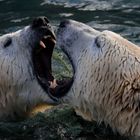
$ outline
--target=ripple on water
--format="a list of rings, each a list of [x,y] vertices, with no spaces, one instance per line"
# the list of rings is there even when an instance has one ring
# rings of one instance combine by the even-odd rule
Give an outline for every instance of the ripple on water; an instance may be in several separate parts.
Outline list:
[[[13,19],[9,22],[15,22],[13,23],[21,22],[25,20],[27,20],[31,17],[25,17],[23,18]]]
[[[107,23],[101,23],[98,21],[99,22],[92,21],[87,24],[94,28],[101,31],[108,30],[112,31],[119,34],[124,37],[130,41],[131,41],[136,44],[140,46],[140,27],[138,26],[131,26],[128,24],[129,25],[123,24],[125,25],[119,24],[113,24],[110,22],[109,24],[109,20]]]
[[[138,0],[115,0],[117,1],[113,0],[107,0],[109,1],[101,0],[45,0],[40,4],[42,5],[49,4],[60,5],[64,5],[64,7],[73,7],[77,8],[81,10],[92,10],[90,11],[99,10],[104,10],[115,9],[130,8],[136,8],[140,7],[139,4],[140,6],[140,1]]]

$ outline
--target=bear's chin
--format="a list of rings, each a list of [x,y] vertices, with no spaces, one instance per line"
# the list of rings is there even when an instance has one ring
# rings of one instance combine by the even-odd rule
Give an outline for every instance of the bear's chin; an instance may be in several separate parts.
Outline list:
[[[73,77],[71,78],[67,78],[60,80],[56,80],[52,74],[52,55],[54,48],[56,42],[55,35],[51,34],[54,36],[47,36],[47,35],[43,37],[37,45],[38,46],[35,46],[32,54],[34,69],[35,74],[38,81],[38,82],[45,91],[49,96],[52,99],[56,102],[60,100],[58,99],[66,95],[67,91],[68,92],[72,85],[73,81]]]

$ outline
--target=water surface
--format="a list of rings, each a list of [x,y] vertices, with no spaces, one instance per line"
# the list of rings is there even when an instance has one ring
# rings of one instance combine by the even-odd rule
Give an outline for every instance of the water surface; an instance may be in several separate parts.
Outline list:
[[[50,19],[53,26],[58,26],[60,20],[68,18],[77,20],[86,23],[95,28],[101,30],[105,30],[105,29],[114,31],[118,33],[127,38],[133,42],[139,45],[140,43],[140,1],[138,0],[83,0],[23,0],[0,0],[0,34],[3,34],[12,31],[14,31],[30,23],[34,17],[38,16],[43,15],[47,16]]]

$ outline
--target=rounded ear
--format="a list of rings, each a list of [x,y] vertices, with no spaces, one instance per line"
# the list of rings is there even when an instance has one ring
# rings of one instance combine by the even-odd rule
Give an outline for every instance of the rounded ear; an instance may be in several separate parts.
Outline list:
[[[95,38],[95,43],[97,47],[102,49],[103,48],[106,46],[110,47],[115,45],[115,39],[111,37],[113,36],[111,36],[106,33],[102,32],[100,35]]]
[[[95,40],[95,43],[98,48],[102,48],[104,45],[106,41],[106,39],[105,35],[101,34],[102,35],[97,36]]]

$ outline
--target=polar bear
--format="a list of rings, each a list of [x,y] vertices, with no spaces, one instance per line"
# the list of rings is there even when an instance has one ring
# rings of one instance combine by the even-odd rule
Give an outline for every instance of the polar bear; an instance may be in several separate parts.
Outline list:
[[[48,19],[45,17],[37,17],[30,26],[26,26],[24,29],[11,33],[0,36],[0,120],[10,119],[14,119],[18,117],[22,117],[26,116],[26,113],[36,106],[40,104],[58,104],[53,97],[49,96],[48,91],[49,83],[53,82],[54,78],[51,73],[51,59],[53,48],[55,44],[55,35],[52,28],[49,23]]]
[[[140,48],[117,34],[110,31],[104,31],[100,32],[82,23],[76,21],[70,20],[66,20],[61,22],[58,30],[57,37],[57,42],[64,52],[68,57],[73,67],[73,81],[67,94],[59,99],[63,102],[71,104],[81,116],[90,121],[94,120],[100,123],[102,120],[105,124],[110,125],[113,130],[118,132],[122,135],[129,136],[140,136]]]

